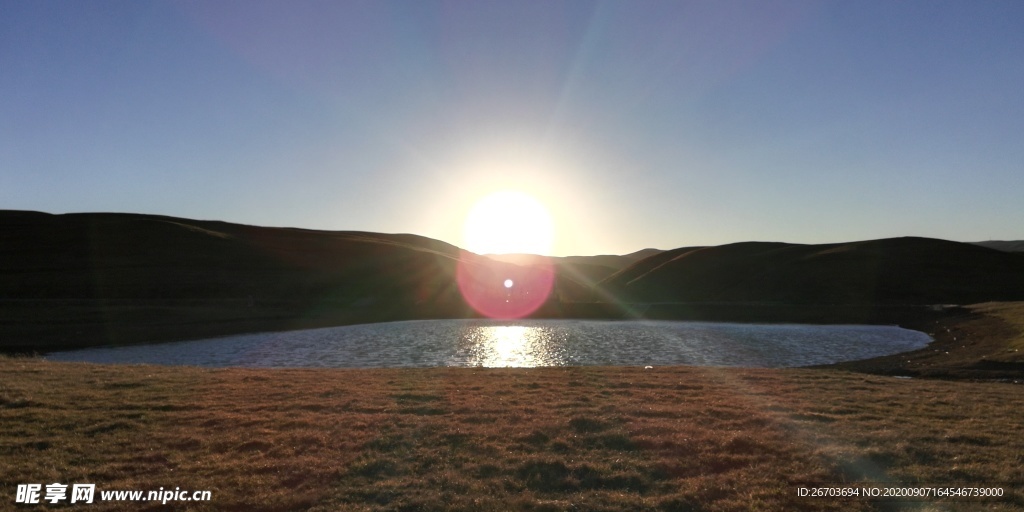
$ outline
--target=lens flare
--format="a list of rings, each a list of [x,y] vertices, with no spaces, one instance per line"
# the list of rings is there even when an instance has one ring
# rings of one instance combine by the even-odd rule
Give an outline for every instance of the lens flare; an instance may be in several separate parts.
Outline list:
[[[512,190],[503,190],[482,197],[469,212],[465,224],[465,247],[476,254],[464,254],[457,267],[457,280],[459,289],[466,302],[479,313],[490,318],[515,319],[531,315],[544,305],[551,294],[554,284],[554,269],[549,256],[527,256],[521,265],[479,256],[485,254],[547,255],[551,249],[553,238],[553,223],[547,209],[531,195]]]
[[[554,270],[548,258],[542,258],[529,265],[516,265],[468,255],[460,261],[457,267],[457,283],[462,296],[473,309],[488,318],[507,319],[522,318],[531,315],[543,306],[548,300],[554,286]]]

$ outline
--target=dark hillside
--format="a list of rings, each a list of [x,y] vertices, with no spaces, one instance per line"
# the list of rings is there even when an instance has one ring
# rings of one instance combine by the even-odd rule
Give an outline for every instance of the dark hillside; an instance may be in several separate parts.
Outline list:
[[[591,295],[590,288],[605,279],[623,267],[631,264],[632,260],[624,256],[605,255],[556,257],[542,256],[527,254],[502,254],[486,256],[495,261],[525,266],[534,266],[553,265],[557,273],[567,285],[562,295],[573,300],[590,300]]]
[[[679,257],[691,252],[703,248],[701,247],[684,247],[671,250],[653,253],[649,256],[638,260],[627,266],[605,279],[601,284],[606,290],[618,293],[624,293],[628,284],[632,281],[650,272],[656,268]]]
[[[648,248],[633,252],[622,256],[632,262],[635,262],[660,253],[665,252],[664,250],[652,248]]]
[[[0,350],[17,351],[209,337],[215,335],[421,318],[459,318],[477,316],[459,290],[458,268],[467,269],[462,284],[487,300],[510,304],[544,296],[533,316],[602,318],[635,317],[777,321],[821,317],[808,305],[909,305],[1024,300],[1024,253],[1003,252],[975,245],[922,238],[905,238],[823,245],[747,242],[715,247],[688,247],[668,251],[646,250],[631,255],[553,258],[520,255],[500,261],[470,253],[446,243],[415,235],[261,227],[159,216],[108,213],[52,215],[38,212],[0,211]],[[529,293],[542,275],[555,284],[550,296]],[[650,303],[698,303],[706,307],[675,308],[670,304],[651,307]],[[848,314],[827,313],[831,322],[853,317]],[[513,290],[502,286],[508,277],[518,284]],[[649,257],[627,264],[631,258],[650,253]]]
[[[455,276],[459,261],[487,266],[494,275],[522,276],[531,271],[512,264],[494,262],[446,243],[415,235],[261,227],[148,215],[120,214],[78,214],[56,215],[34,212],[1,211],[0,222],[0,349],[14,350],[205,337],[213,335],[416,318],[475,316],[460,295]],[[571,299],[585,296],[589,291],[568,276],[558,276],[554,297]]]
[[[923,238],[907,237],[838,244],[808,245],[750,242],[676,252],[670,251],[640,262],[605,281],[603,285],[634,300],[649,302],[765,302],[863,304],[899,304],[970,303],[998,300],[1019,300],[1024,298],[1024,255],[1007,253],[963,243]]]
[[[460,250],[421,237],[354,232],[322,232],[285,228],[264,228],[152,216],[120,214],[22,215],[0,214],[0,299],[211,299],[222,298],[315,300],[327,297],[350,302],[413,296],[410,291],[428,288],[434,281],[451,277]]]

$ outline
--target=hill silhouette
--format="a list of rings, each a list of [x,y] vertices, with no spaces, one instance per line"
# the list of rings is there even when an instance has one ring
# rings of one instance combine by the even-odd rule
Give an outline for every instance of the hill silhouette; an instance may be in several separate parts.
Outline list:
[[[439,241],[416,235],[261,227],[151,215],[99,213],[55,215],[37,212],[1,211],[0,216],[0,302],[0,345],[7,350],[189,338],[262,330],[275,330],[402,319],[477,316],[463,299],[455,278],[458,264],[487,270],[472,275],[513,277],[521,283],[536,269],[491,260]],[[553,297],[569,300],[586,295],[587,289],[570,278],[559,276],[555,281]],[[491,279],[500,284],[505,277]]]
[[[985,247],[999,250],[1007,252],[1024,252],[1024,240],[1007,241],[1003,241],[989,240],[991,241],[973,242],[973,244]]]
[[[428,288],[431,281],[449,278],[461,251],[452,245],[418,236],[355,232],[326,232],[287,228],[265,228],[210,221],[199,221],[147,215],[115,214],[82,214],[54,215],[6,211],[0,218],[3,245],[0,249],[0,266],[4,277],[0,285],[0,297],[43,299],[69,298],[88,299],[254,298],[317,297],[352,302],[366,302],[380,298],[411,297],[410,291]]]
[[[1003,252],[970,244],[923,238],[898,238],[835,244],[808,245],[762,242],[746,242],[713,247],[676,249],[642,260],[604,280],[600,285],[614,296],[641,302],[759,302],[837,304],[964,304],[988,301],[1017,300],[1024,298],[1024,254]]]
[[[689,247],[663,251],[649,248],[629,255],[552,258],[523,255],[485,258],[449,244],[417,235],[262,227],[152,215],[101,213],[53,215],[37,212],[0,210],[0,350],[19,351],[208,337],[217,335],[420,318],[459,318],[479,316],[465,300],[459,286],[488,294],[529,295],[529,290],[516,286],[514,294],[501,285],[507,277],[522,284],[553,270],[553,293],[532,315],[544,317],[638,317],[653,303],[715,304],[715,311],[690,307],[683,314],[662,307],[657,317],[784,321],[841,321],[850,315],[806,315],[813,306],[844,304],[848,305],[963,304],[994,300],[1024,300],[1024,255],[942,240],[907,238],[820,245],[750,242],[713,247]],[[749,309],[749,304],[798,305],[798,309]],[[471,283],[459,283],[459,268],[463,268]]]
[[[645,249],[625,255],[604,255],[553,257],[528,254],[510,254],[486,255],[492,260],[526,266],[547,265],[553,265],[564,284],[563,296],[571,300],[589,300],[592,296],[591,289],[599,283],[618,271],[648,256],[663,252],[657,249]]]

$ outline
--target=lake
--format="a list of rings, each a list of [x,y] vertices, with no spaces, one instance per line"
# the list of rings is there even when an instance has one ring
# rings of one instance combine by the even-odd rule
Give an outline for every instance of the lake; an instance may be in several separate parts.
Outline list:
[[[783,367],[822,364],[867,358],[919,349],[932,341],[926,334],[893,326],[845,325],[751,324],[668,321],[529,320],[517,321],[468,320],[422,320],[228,336],[202,340],[56,352],[46,355],[49,360],[129,364],[139,363],[171,365],[269,367],[516,367],[600,365],[644,366],[685,365],[712,366]]]

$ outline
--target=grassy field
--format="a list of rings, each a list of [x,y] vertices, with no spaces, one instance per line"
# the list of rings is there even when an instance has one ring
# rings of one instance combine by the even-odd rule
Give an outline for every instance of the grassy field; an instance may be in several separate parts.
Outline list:
[[[90,505],[38,505],[37,509],[131,510],[615,510],[714,511],[759,510],[1024,510],[1024,447],[1021,385],[1012,383],[898,378],[832,369],[764,369],[589,367],[526,369],[323,370],[216,369],[54,363],[34,358],[0,357],[0,510],[30,508],[14,505],[17,484],[92,483],[100,490],[210,490],[210,502],[177,503],[101,502]],[[961,485],[1004,488],[1003,498],[982,500],[946,499],[902,502],[799,497],[797,488],[863,481],[902,485]],[[1024,324],[1021,306],[988,305],[987,318],[1000,318],[1000,337],[973,330],[971,340],[1013,363]]]
[[[956,502],[957,511],[968,505],[1003,510],[1024,508],[1024,440],[1020,435],[1021,388],[1011,384],[911,380],[823,370],[730,370],[703,368],[615,368],[367,370],[212,370],[143,366],[117,367],[10,359],[2,362],[4,382],[0,396],[0,494],[5,509],[12,506],[16,483],[95,483],[99,489],[155,490],[161,487],[211,491],[213,500],[196,510],[504,510],[745,510],[760,509],[865,510],[882,504],[797,497],[799,485],[861,480],[1006,486],[1008,495],[996,502]],[[138,503],[107,504],[89,507],[137,509]]]

